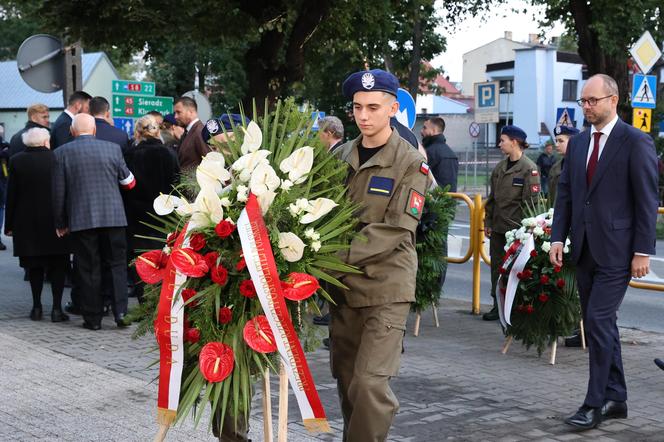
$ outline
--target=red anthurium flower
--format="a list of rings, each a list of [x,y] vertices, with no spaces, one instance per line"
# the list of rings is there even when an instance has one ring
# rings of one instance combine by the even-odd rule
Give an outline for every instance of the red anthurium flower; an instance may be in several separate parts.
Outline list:
[[[281,284],[285,298],[294,301],[300,301],[308,298],[314,294],[320,287],[318,280],[314,277],[305,273],[297,273],[293,272],[288,275],[286,280],[281,282]]]
[[[196,328],[189,328],[185,330],[184,336],[184,340],[187,342],[191,343],[195,343],[199,341],[200,339],[200,331]]]
[[[224,306],[219,309],[218,315],[218,319],[219,323],[224,324],[225,324],[229,323],[232,319],[232,310],[228,307]]]
[[[216,225],[215,230],[216,234],[221,238],[225,238],[229,236],[234,232],[236,228],[235,224],[225,220],[222,220]]]
[[[239,286],[239,290],[241,295],[244,296],[248,298],[252,298],[256,297],[257,294],[252,280],[248,279],[246,279],[241,282]]]
[[[232,348],[224,343],[216,342],[210,342],[201,349],[199,356],[199,369],[204,378],[210,382],[221,382],[229,376],[233,370],[234,366],[234,354]]]
[[[192,249],[190,248],[182,248],[180,249],[175,249],[171,255],[171,259],[176,269],[186,276],[195,277],[202,277],[207,273],[208,267],[203,257]]]
[[[224,286],[228,279],[228,271],[221,265],[217,265],[212,268],[210,272],[210,276],[213,281],[219,285]]]
[[[556,282],[557,287],[561,288],[565,287],[565,281],[561,278],[559,278]]]
[[[197,304],[197,300],[195,300],[189,303],[187,303],[191,298],[197,294],[196,290],[189,288],[187,289],[182,290],[181,295],[183,301],[187,306],[191,307],[195,307]]]
[[[543,284],[548,284],[550,279],[548,275],[542,275],[540,279],[540,283]]]
[[[215,251],[207,252],[204,256],[204,258],[209,269],[210,269],[214,268],[217,264],[218,259],[219,257],[219,253]]]
[[[543,303],[547,302],[549,298],[549,296],[545,293],[541,293],[538,297],[539,301]]]
[[[193,250],[198,251],[202,249],[206,244],[205,235],[201,233],[196,233],[191,236],[189,242],[190,246]]]
[[[531,305],[529,305],[525,307],[526,313],[530,314],[534,313],[535,310],[533,306]]]
[[[168,259],[168,256],[160,250],[153,250],[139,255],[136,261],[136,269],[141,280],[148,284],[155,284],[161,281],[165,275],[166,271],[165,267]]]
[[[170,247],[172,247],[175,243],[180,232],[176,231],[171,233],[167,236],[167,245]]]
[[[269,325],[268,319],[264,315],[260,315],[248,321],[247,322],[243,330],[243,337],[248,346],[258,353],[270,353],[276,351],[277,349],[276,341]]]
[[[536,250],[532,250],[530,253],[531,258],[532,257],[536,257],[538,254]]]
[[[245,269],[246,269],[246,262],[243,256],[242,255],[240,259],[237,263],[235,267],[237,271],[241,271]]]

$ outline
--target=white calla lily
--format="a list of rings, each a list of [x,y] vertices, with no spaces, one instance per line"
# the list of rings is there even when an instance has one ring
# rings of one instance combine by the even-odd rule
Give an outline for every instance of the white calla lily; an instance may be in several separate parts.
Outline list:
[[[161,216],[170,214],[178,207],[187,202],[186,201],[176,196],[172,195],[161,194],[153,201],[153,206],[155,213]]]
[[[281,182],[273,168],[268,164],[259,164],[253,171],[249,183],[249,187],[252,193],[259,196],[267,192],[271,192],[277,189]]]
[[[288,157],[281,162],[279,167],[281,171],[288,174],[289,180],[295,184],[298,184],[302,182],[306,179],[306,175],[310,172],[313,165],[314,155],[314,151],[312,147],[306,146],[296,150]]]
[[[242,156],[232,164],[231,169],[240,173],[239,179],[244,182],[249,181],[252,171],[260,164],[269,164],[267,158],[272,152],[265,150],[259,150],[254,152],[249,153]]]
[[[194,211],[194,206],[188,202],[184,200],[182,200],[182,204],[178,205],[175,210],[178,215],[182,216],[186,216],[191,215]]]
[[[309,201],[309,205],[306,210],[307,213],[300,218],[300,224],[308,224],[313,222],[324,216],[337,206],[338,204],[332,200],[325,198],[318,198],[315,200]]]
[[[190,222],[194,224],[197,227],[201,227],[213,224],[215,225],[223,219],[223,208],[220,200],[213,188],[206,187],[201,189],[194,203],[194,210]]]
[[[262,143],[262,132],[259,126],[252,120],[248,125],[246,129],[243,127],[241,128],[244,133],[244,137],[243,142],[241,146],[241,153],[246,154],[257,151],[260,147]]]
[[[297,262],[302,258],[305,245],[303,241],[295,234],[291,232],[281,232],[279,235],[279,239],[278,246],[285,260],[289,262]]]
[[[266,214],[273,202],[277,194],[273,191],[267,191],[257,196],[257,200],[260,208],[261,208],[262,216]]]
[[[196,171],[197,182],[201,188],[206,187],[212,187],[218,195],[223,189],[223,184],[231,180],[231,175],[229,171],[225,169],[225,160],[223,154],[216,152],[209,152],[202,160]]]

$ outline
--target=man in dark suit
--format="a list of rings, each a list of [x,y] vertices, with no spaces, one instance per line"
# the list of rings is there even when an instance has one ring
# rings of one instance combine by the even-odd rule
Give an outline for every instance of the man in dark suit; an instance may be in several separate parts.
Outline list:
[[[108,101],[104,97],[98,96],[91,99],[89,105],[89,113],[95,118],[96,130],[96,138],[100,140],[112,142],[118,144],[124,155],[129,147],[129,138],[126,132],[110,124],[110,106]]]
[[[49,126],[50,122],[49,108],[43,104],[34,104],[27,108],[28,120],[24,128],[15,134],[10,141],[9,155],[10,157],[18,153],[25,151],[26,147],[22,139],[22,135],[28,130],[34,128],[42,128],[50,130]]]
[[[618,89],[615,81],[609,76],[598,74],[588,80],[578,101],[591,128],[570,139],[563,169],[559,181],[554,215],[550,259],[553,265],[562,267],[565,238],[570,234],[573,261],[576,265],[577,282],[585,328],[588,338],[590,376],[584,403],[575,414],[566,419],[565,423],[580,429],[595,428],[602,420],[627,417],[627,394],[621,355],[620,337],[616,322],[618,311],[631,277],[640,278],[649,273],[649,255],[655,255],[655,231],[658,203],[658,183],[657,160],[652,138],[620,120],[617,115]]]
[[[70,130],[71,124],[74,116],[80,113],[89,113],[89,102],[92,97],[84,91],[75,91],[69,98],[67,106],[63,112],[56,120],[51,130],[51,141],[50,139],[51,151],[56,149],[61,145],[73,140],[73,137]]]
[[[185,128],[185,130],[178,149],[178,157],[181,170],[183,171],[197,167],[201,162],[202,158],[212,150],[209,145],[203,140],[202,133],[204,125],[198,118],[196,101],[188,97],[180,97],[175,101],[174,108],[174,112],[175,118],[179,125]]]
[[[458,164],[458,157],[447,144],[444,134],[445,128],[445,122],[443,118],[437,117],[433,117],[426,120],[421,131],[422,143],[427,155],[427,162],[436,181],[439,187],[444,187],[449,185],[449,192],[456,192],[457,188]]]
[[[127,311],[127,266],[125,228],[127,224],[120,188],[128,190],[135,186],[135,180],[125,163],[119,146],[115,143],[99,140],[95,137],[95,122],[93,117],[87,114],[80,114],[73,117],[72,128],[75,140],[64,145],[54,152],[56,159],[53,175],[53,201],[56,231],[59,236],[71,233],[79,271],[78,275],[81,288],[84,327],[93,330],[100,330],[103,311],[103,303],[101,291],[101,267],[109,268],[112,276],[113,310],[117,326],[126,326],[124,318]]]

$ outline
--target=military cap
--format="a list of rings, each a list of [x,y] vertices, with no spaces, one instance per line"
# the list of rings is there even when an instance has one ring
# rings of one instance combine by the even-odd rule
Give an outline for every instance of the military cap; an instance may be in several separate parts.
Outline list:
[[[362,92],[379,91],[391,94],[396,97],[399,86],[398,79],[392,74],[380,69],[375,69],[367,71],[362,71],[351,74],[344,82],[342,86],[343,95],[350,100],[356,92]]]
[[[169,113],[163,117],[163,121],[170,124],[175,125],[177,125],[178,124],[173,113]]]
[[[512,125],[507,125],[502,128],[501,134],[509,137],[516,140],[525,141],[527,136],[525,132],[520,128],[516,126]]]
[[[573,136],[579,133],[580,132],[577,128],[569,126],[563,125],[559,126],[557,126],[554,130],[555,135],[564,135]]]
[[[239,114],[223,114],[216,118],[213,118],[207,121],[201,133],[203,140],[207,143],[214,136],[224,132],[232,132],[234,127],[243,126],[243,117]],[[251,121],[245,117],[244,119],[244,123],[247,124]]]

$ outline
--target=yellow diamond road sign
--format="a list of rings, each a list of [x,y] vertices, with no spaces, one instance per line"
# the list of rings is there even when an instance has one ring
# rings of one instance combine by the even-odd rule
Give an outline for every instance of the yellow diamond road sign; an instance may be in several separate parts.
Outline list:
[[[641,70],[645,75],[649,72],[662,55],[662,53],[656,43],[649,31],[646,31],[630,49],[630,53]]]

